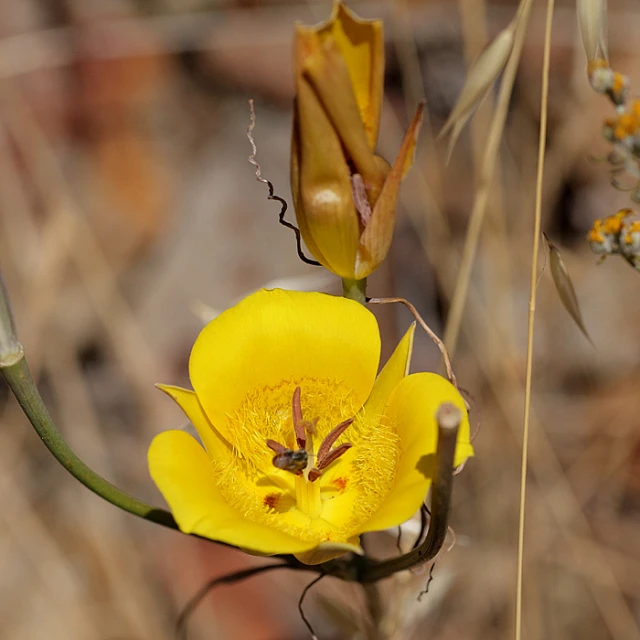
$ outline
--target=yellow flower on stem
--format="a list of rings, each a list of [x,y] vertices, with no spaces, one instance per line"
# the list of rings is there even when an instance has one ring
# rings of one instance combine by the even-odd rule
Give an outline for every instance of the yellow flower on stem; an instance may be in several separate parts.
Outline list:
[[[291,182],[297,221],[303,238],[310,251],[324,266],[343,278],[358,280],[366,278],[386,258],[392,238],[400,182],[413,163],[415,146],[422,119],[422,105],[418,110],[406,134],[393,167],[375,153],[383,97],[384,47],[381,20],[360,20],[340,3],[335,3],[331,19],[316,27],[297,26],[295,47],[296,87],[291,163]]]
[[[406,521],[420,508],[430,486],[437,436],[436,413],[440,403],[451,402],[463,412],[455,464],[460,465],[472,452],[464,401],[453,385],[433,372],[407,375],[415,327],[409,329],[377,378],[381,341],[375,316],[357,302],[324,294],[261,289],[207,324],[194,344],[189,363],[190,379],[195,391],[160,385],[181,407],[195,427],[204,447],[186,432],[174,430],[157,435],[149,450],[150,474],[167,501],[181,530],[239,547],[260,555],[291,553],[306,564],[316,564],[349,552],[361,553],[359,534],[391,527]]]

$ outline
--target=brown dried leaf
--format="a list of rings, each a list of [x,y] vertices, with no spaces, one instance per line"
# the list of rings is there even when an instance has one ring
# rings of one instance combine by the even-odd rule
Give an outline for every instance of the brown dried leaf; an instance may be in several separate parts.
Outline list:
[[[572,281],[560,252],[543,232],[543,236],[549,251],[549,255],[551,274],[557,291],[563,305],[583,334],[593,346],[595,346],[588,333],[585,327],[578,301]]]
[[[579,29],[585,53],[589,62],[600,58],[608,60],[607,10],[607,0],[577,0],[576,6]]]

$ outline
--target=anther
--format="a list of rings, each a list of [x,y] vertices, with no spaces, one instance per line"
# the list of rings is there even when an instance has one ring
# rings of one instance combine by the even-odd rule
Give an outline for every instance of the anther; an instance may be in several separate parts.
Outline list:
[[[352,447],[352,443],[344,443],[329,452],[323,457],[318,459],[317,468],[321,471],[327,467],[333,462],[343,455],[347,451]]]
[[[292,412],[294,429],[298,446],[303,449],[306,447],[306,438],[305,425],[303,420],[301,404],[301,389],[298,385],[294,391],[292,402]]]
[[[287,451],[287,447],[271,439],[267,439],[266,442],[267,446],[275,452],[278,453],[282,453],[285,451]]]
[[[337,426],[325,437],[318,450],[318,459],[320,460],[327,455],[335,442],[354,421],[354,417],[344,421]]]
[[[313,482],[318,479],[322,475],[321,471],[318,468],[314,467],[309,471],[308,476],[308,481]]]

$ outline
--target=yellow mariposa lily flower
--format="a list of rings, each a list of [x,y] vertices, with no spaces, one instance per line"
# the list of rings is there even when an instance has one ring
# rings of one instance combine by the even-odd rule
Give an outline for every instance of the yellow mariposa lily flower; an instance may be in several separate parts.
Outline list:
[[[321,264],[343,278],[360,280],[368,276],[386,258],[392,238],[400,182],[411,166],[422,117],[421,105],[406,134],[393,167],[375,153],[383,98],[384,46],[381,20],[361,20],[337,1],[330,20],[316,27],[297,26],[295,41],[296,92],[291,161],[291,182],[297,221],[303,238],[309,250]]]
[[[380,338],[376,319],[365,307],[353,301],[324,294],[262,289],[218,316],[204,328],[195,342],[188,365],[194,391],[160,385],[182,408],[198,432],[203,445],[186,432],[174,430],[159,434],[152,442],[148,455],[151,476],[167,501],[181,530],[236,546],[259,555],[291,553],[307,564],[316,564],[351,551],[360,553],[359,534],[395,526],[409,519],[421,506],[431,483],[431,462],[437,439],[436,411],[442,402],[453,402],[463,413],[455,462],[457,466],[472,454],[465,403],[453,385],[433,372],[407,375],[414,331],[411,326],[378,376]]]

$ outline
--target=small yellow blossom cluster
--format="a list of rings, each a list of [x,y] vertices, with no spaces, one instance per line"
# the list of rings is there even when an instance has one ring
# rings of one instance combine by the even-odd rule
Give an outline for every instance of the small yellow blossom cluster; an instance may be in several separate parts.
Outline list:
[[[605,119],[603,127],[603,134],[606,140],[613,145],[613,149],[608,158],[611,168],[611,185],[618,189],[632,192],[631,199],[636,202],[640,202],[640,100],[635,99],[629,100],[630,83],[629,78],[611,69],[608,62],[602,59],[595,59],[588,64],[587,71],[591,87],[598,93],[607,96],[616,108],[615,115]],[[627,174],[635,179],[631,185],[624,186],[615,178],[619,174]]]
[[[599,94],[607,95],[616,107],[624,106],[629,90],[630,83],[629,78],[611,69],[608,62],[602,59],[596,59],[588,63],[587,72],[591,87]]]
[[[604,135],[607,140],[613,144],[621,145],[630,152],[638,159],[640,159],[640,100],[632,100],[626,108],[615,116],[605,120],[604,129]]]
[[[618,190],[631,192],[631,201],[640,202],[640,99],[629,99],[630,87],[629,78],[611,69],[608,61],[598,58],[589,62],[587,72],[591,87],[598,93],[607,96],[614,105],[616,112],[614,116],[606,118],[604,122],[603,135],[613,148],[607,159],[610,165],[611,184]],[[629,218],[635,214],[631,209],[622,209],[616,213],[603,219],[597,219],[588,234],[587,239],[593,251],[603,256],[616,254],[620,255],[635,268],[640,270],[640,220],[630,221]],[[617,178],[621,174],[631,178],[631,184],[623,185]]]
[[[619,254],[635,268],[640,268],[640,220],[628,220],[636,213],[632,210],[627,208],[620,210],[616,213],[603,219],[597,219],[588,234],[587,239],[593,251],[603,256]]]

